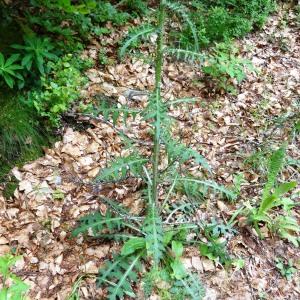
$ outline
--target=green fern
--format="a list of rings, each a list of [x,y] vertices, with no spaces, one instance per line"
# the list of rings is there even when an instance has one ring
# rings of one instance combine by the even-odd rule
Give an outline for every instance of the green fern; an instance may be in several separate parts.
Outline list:
[[[149,24],[147,24],[136,28],[129,34],[122,47],[120,48],[119,53],[119,57],[122,58],[125,54],[130,46],[135,42],[141,39],[143,39],[147,38],[150,34],[155,32],[156,28]]]
[[[130,173],[134,176],[140,177],[140,175],[142,172],[143,166],[147,163],[148,159],[147,159],[135,154],[133,154],[126,157],[120,157],[116,159],[112,162],[110,167],[102,169],[96,177],[94,182],[99,182],[117,180],[125,179],[128,173]]]
[[[266,198],[270,195],[270,192],[274,185],[276,181],[276,178],[282,167],[284,162],[285,154],[285,147],[282,147],[273,153],[271,157],[269,162],[267,183],[264,188],[262,198],[262,204]]]
[[[110,300],[123,299],[125,295],[132,297],[137,297],[136,296],[132,288],[132,284],[138,282],[138,274],[141,270],[141,265],[140,260],[144,253],[142,251],[136,255],[132,256],[115,256],[112,261],[107,261],[105,266],[99,270],[99,275],[96,282],[98,287],[107,286],[108,294],[107,300],[108,299]]]
[[[154,204],[152,204],[148,211],[143,227],[143,232],[145,233],[146,237],[146,245],[148,256],[152,257],[156,267],[157,266],[158,266],[163,256],[165,249],[164,250],[163,239],[163,229],[161,217],[158,214],[156,208]]]

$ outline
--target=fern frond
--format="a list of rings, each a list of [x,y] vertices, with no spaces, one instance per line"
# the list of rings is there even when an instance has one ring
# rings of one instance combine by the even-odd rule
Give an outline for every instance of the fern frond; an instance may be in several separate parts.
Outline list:
[[[132,256],[126,256],[124,257],[120,255],[114,257],[112,261],[107,261],[105,267],[99,270],[99,275],[96,282],[97,283],[97,287],[108,286],[108,299],[110,300],[123,299],[125,295],[132,297],[132,298],[136,296],[132,288],[132,284],[137,282],[138,278],[138,273],[141,269],[140,259],[144,253],[142,251],[136,255]]]
[[[199,50],[199,43],[197,33],[197,29],[195,25],[189,16],[187,7],[180,3],[176,2],[172,2],[166,1],[165,4],[169,10],[170,10],[181,17],[184,22],[188,25],[192,33],[194,41],[195,49],[196,52],[200,51]]]
[[[101,232],[105,229],[109,229],[110,231],[114,230],[118,230],[122,227],[123,219],[122,217],[115,217],[109,212],[107,212],[105,216],[104,216],[98,212],[96,212],[83,217],[79,220],[79,225],[72,232],[72,236],[77,236],[81,233],[86,234],[91,230],[94,236],[95,236],[102,233]]]
[[[147,38],[150,34],[155,32],[156,28],[149,24],[145,25],[143,25],[139,27],[134,29],[128,36],[123,45],[119,51],[119,55],[121,59],[124,56],[131,44],[135,42],[140,39]]]
[[[267,198],[270,194],[271,189],[275,186],[276,178],[281,169],[282,168],[285,156],[285,147],[281,147],[281,148],[274,152],[271,157],[269,162],[267,183],[264,188],[262,197],[262,201]]]
[[[161,217],[160,217],[154,204],[150,204],[152,205],[149,207],[147,215],[144,223],[143,230],[143,231],[146,235],[146,245],[147,251],[149,256],[152,257],[156,266],[158,265],[163,256],[164,251],[165,251],[163,243],[163,229]]]
[[[195,63],[202,64],[205,59],[205,57],[204,55],[194,51],[187,49],[174,48],[170,48],[166,47],[164,51],[170,55],[175,57],[175,58],[179,60],[183,60],[189,63]]]
[[[112,162],[110,167],[102,169],[96,177],[95,182],[107,181],[114,180],[120,180],[126,178],[127,174],[130,172],[133,176],[137,176],[139,177],[142,172],[143,168],[143,165],[149,160],[145,158],[135,154],[132,154],[126,157],[120,157],[116,159]]]
[[[178,183],[182,183],[182,187],[185,194],[189,197],[195,198],[199,198],[199,196],[204,191],[205,193],[206,189],[211,189],[217,192],[219,192],[223,194],[229,199],[235,199],[236,195],[233,192],[218,184],[214,181],[206,180],[201,180],[191,177],[182,177],[178,179]]]

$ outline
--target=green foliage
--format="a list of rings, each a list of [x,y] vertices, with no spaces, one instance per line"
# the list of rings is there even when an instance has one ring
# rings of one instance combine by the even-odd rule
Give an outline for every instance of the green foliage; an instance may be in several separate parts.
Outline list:
[[[286,209],[286,201],[283,196],[297,186],[297,182],[285,182],[276,186],[276,179],[284,164],[285,152],[285,147],[281,147],[272,154],[269,161],[267,181],[263,190],[259,208],[248,207],[247,213],[249,217],[249,221],[254,224],[256,230],[260,237],[262,237],[258,224],[260,222],[266,223],[273,227],[279,234],[282,237],[287,239],[298,246],[298,242],[293,233],[299,233],[300,228],[296,220],[289,216],[280,216],[276,218],[271,217],[270,212],[273,208],[281,206]]]
[[[53,52],[54,46],[48,38],[40,38],[33,35],[24,36],[25,45],[11,45],[15,49],[22,50],[23,52],[21,64],[30,72],[33,64],[41,74],[45,74],[45,60],[56,60],[57,56]]]
[[[82,76],[80,71],[74,62],[74,57],[70,54],[62,57],[56,62],[48,62],[47,66],[52,71],[45,75],[41,79],[41,89],[29,93],[28,98],[25,102],[29,107],[34,107],[39,115],[48,119],[51,126],[58,126],[60,122],[60,115],[68,109],[72,103],[80,98],[80,88],[86,81],[85,77]]]
[[[207,243],[201,242],[199,248],[201,255],[205,256],[211,260],[221,264],[227,266],[231,265],[234,261],[230,256],[226,248],[227,243],[225,238],[226,236],[235,234],[236,232],[231,225],[218,224],[214,219],[211,223],[207,224],[204,228],[204,235],[208,241]]]
[[[142,39],[146,39],[151,33],[154,33],[155,29],[156,28],[149,24],[145,24],[147,25],[142,25],[133,29],[127,37],[119,51],[119,56],[122,57],[125,55],[126,51],[128,51],[129,47],[133,44]]]
[[[114,216],[109,212],[107,212],[105,216],[102,216],[102,214],[98,212],[91,214],[81,218],[79,221],[79,225],[72,233],[73,236],[77,236],[81,233],[89,233],[89,229],[94,236],[100,235],[104,229],[108,229],[110,233],[117,229],[118,230],[123,226],[124,226],[123,218],[122,217]]]
[[[252,71],[254,71],[253,67],[251,62],[245,59],[239,58],[237,55],[237,50],[234,46],[224,43],[216,44],[216,46],[213,50],[212,54],[209,55],[205,64],[202,68],[203,72],[208,75],[216,81],[218,89],[223,89],[230,92],[235,92],[234,87],[232,83],[232,79],[235,79],[239,83],[246,78],[245,69]]]
[[[297,270],[293,265],[293,264],[292,260],[289,260],[288,263],[284,263],[282,259],[278,258],[276,258],[275,261],[277,270],[280,272],[281,276],[285,277],[287,280],[291,280],[293,276],[297,271]]]
[[[22,257],[18,256],[14,256],[10,254],[6,254],[6,255],[0,257],[0,274],[2,277],[3,286],[1,290],[0,291],[0,299],[7,300],[20,300],[25,299],[25,296],[28,290],[29,290],[29,286],[23,282],[20,278],[13,274],[10,270],[11,267],[15,265],[15,263]],[[7,280],[11,281],[10,285],[7,285]]]
[[[183,278],[176,281],[174,283],[170,291],[171,296],[170,300],[172,299],[181,300],[189,299],[194,300],[202,299],[205,295],[205,291],[203,287],[199,281],[199,279],[196,274],[187,273],[187,275]]]
[[[48,144],[49,137],[41,127],[35,113],[21,103],[18,97],[12,97],[7,93],[5,96],[0,94],[0,107],[1,105],[0,115],[0,181],[4,180],[4,176],[14,165],[18,165],[21,161],[32,160],[42,154],[42,146]]]
[[[148,12],[147,1],[139,0],[124,0],[120,2],[122,2],[122,6],[123,6],[131,13],[135,13],[139,15],[144,15]]]
[[[149,257],[153,258],[155,266],[158,267],[159,263],[163,256],[164,249],[163,240],[163,230],[161,217],[158,214],[155,206],[152,204],[149,208],[143,227],[143,231],[145,232],[146,236],[146,245],[147,253]]]
[[[115,160],[112,162],[110,167],[101,170],[95,179],[96,182],[109,181],[111,181],[125,179],[129,173],[134,176],[138,176],[139,177],[143,170],[143,167],[148,160],[148,159],[145,158],[135,154],[133,154],[126,157],[120,157]]]
[[[105,121],[109,121],[112,120],[112,122],[115,126],[117,124],[118,120],[122,117],[123,122],[126,124],[128,117],[132,117],[134,121],[136,117],[140,112],[140,110],[134,109],[129,108],[131,107],[125,106],[121,106],[113,102],[109,99],[105,99],[105,95],[97,97],[99,99],[96,99],[99,104],[96,105],[98,106],[94,108],[90,111],[95,115],[97,115],[100,113],[103,117]]]
[[[183,178],[178,178],[178,183],[177,187],[178,189],[183,191],[187,196],[193,199],[198,198],[202,199],[204,195],[206,195],[208,189],[212,189],[214,191],[219,192],[223,194],[229,199],[235,199],[236,195],[231,191],[222,186],[217,184],[215,181],[205,180],[200,180],[196,178],[192,177],[181,177]]]
[[[191,9],[191,19],[194,23],[197,30],[198,39],[202,47],[213,43],[214,42],[221,42],[230,40],[233,38],[243,37],[253,29],[262,27],[266,20],[268,15],[275,9],[275,1],[271,0],[231,0],[227,1],[219,0],[213,1],[207,0],[203,1],[195,0],[190,3]],[[183,31],[183,34],[179,35],[180,43],[183,48],[189,48],[191,43],[191,30],[188,25]]]
[[[74,40],[78,39],[85,40],[89,39],[94,34],[98,35],[102,28],[107,22],[111,22],[115,25],[122,25],[138,14],[143,14],[147,12],[147,6],[145,1],[137,0],[133,0],[121,1],[120,5],[114,5],[108,1],[96,1],[92,0],[86,1],[77,1],[77,4],[73,4],[71,0],[65,0],[55,1],[49,0],[45,1],[41,0],[32,0],[30,4],[34,7],[30,11],[26,12],[26,17],[29,23],[35,26],[37,25],[46,32],[63,36],[66,39],[74,45]]]
[[[132,288],[132,283],[136,283],[138,279],[138,273],[141,269],[140,259],[143,253],[144,252],[140,252],[136,255],[132,256],[125,256],[121,255],[114,257],[113,261],[107,261],[107,262],[104,268],[100,269],[99,275],[97,279],[97,287],[109,284],[108,285],[108,295],[107,299],[111,300],[122,299],[126,295],[132,298],[136,297],[136,296]]]
[[[10,88],[14,88],[15,80],[18,80],[19,84],[22,84],[23,80],[24,80],[22,76],[18,71],[24,68],[18,63],[16,63],[19,59],[19,54],[15,54],[11,55],[8,59],[5,59],[4,55],[0,52],[0,77],[2,77],[6,83]]]

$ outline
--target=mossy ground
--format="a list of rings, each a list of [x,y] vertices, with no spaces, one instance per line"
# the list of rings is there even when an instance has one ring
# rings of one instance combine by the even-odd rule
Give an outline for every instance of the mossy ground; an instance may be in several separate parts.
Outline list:
[[[5,195],[8,196],[12,194],[14,190],[15,184],[14,180],[7,182],[6,176],[13,167],[35,159],[43,153],[42,147],[49,144],[50,136],[38,118],[33,110],[26,107],[19,100],[20,92],[15,89],[11,90],[1,82],[0,89],[0,183],[6,183]],[[10,45],[16,43],[22,43],[22,31],[18,24],[12,20],[8,19],[4,16],[0,21],[0,51],[5,55],[10,52]],[[3,16],[3,12],[0,6],[0,12]]]

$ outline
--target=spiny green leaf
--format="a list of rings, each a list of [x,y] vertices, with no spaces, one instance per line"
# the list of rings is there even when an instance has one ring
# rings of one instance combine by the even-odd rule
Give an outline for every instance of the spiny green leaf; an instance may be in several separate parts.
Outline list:
[[[111,166],[100,171],[96,178],[95,177],[95,182],[105,181],[112,180],[117,180],[124,179],[129,172],[134,176],[139,176],[142,172],[142,167],[149,160],[138,155],[133,154],[126,157],[121,157],[114,160],[111,164]]]
[[[197,33],[197,29],[195,25],[192,21],[189,16],[187,7],[180,3],[172,1],[173,2],[167,1],[166,0],[165,4],[171,11],[180,16],[183,20],[183,21],[187,23],[190,28],[191,31],[193,36],[194,42],[195,51],[198,52],[199,50],[199,43]]]
[[[163,252],[165,251],[163,243],[163,230],[161,217],[158,214],[156,208],[154,204],[152,204],[148,210],[148,211],[143,228],[143,230],[146,235],[146,245],[147,251],[149,256],[153,257],[154,262],[157,267],[159,263],[163,256]]]
[[[186,185],[185,187],[185,191],[188,192],[187,188],[188,188],[193,191],[196,192],[198,191],[200,187],[204,187],[213,189],[213,190],[221,193],[225,195],[226,195],[226,197],[230,199],[234,199],[235,198],[235,194],[231,191],[213,181],[207,180],[201,180],[191,177],[182,177],[178,179],[178,182],[181,182]]]
[[[90,214],[81,218],[79,221],[79,225],[72,232],[72,236],[76,236],[80,234],[81,233],[88,233],[89,230],[92,230],[93,234],[96,235],[100,235],[103,230],[103,229],[107,229],[111,230],[116,229],[120,229],[122,225],[122,222],[123,218],[121,217],[116,217],[112,216],[110,212],[107,212],[105,216],[101,215],[99,212],[95,212],[97,213]]]
[[[144,25],[140,27],[135,29],[133,32],[129,34],[125,42],[121,48],[119,52],[119,56],[122,58],[125,54],[130,45],[136,41],[142,38],[146,38],[147,36],[155,31],[155,27],[151,26],[153,25],[147,24],[149,25]]]

